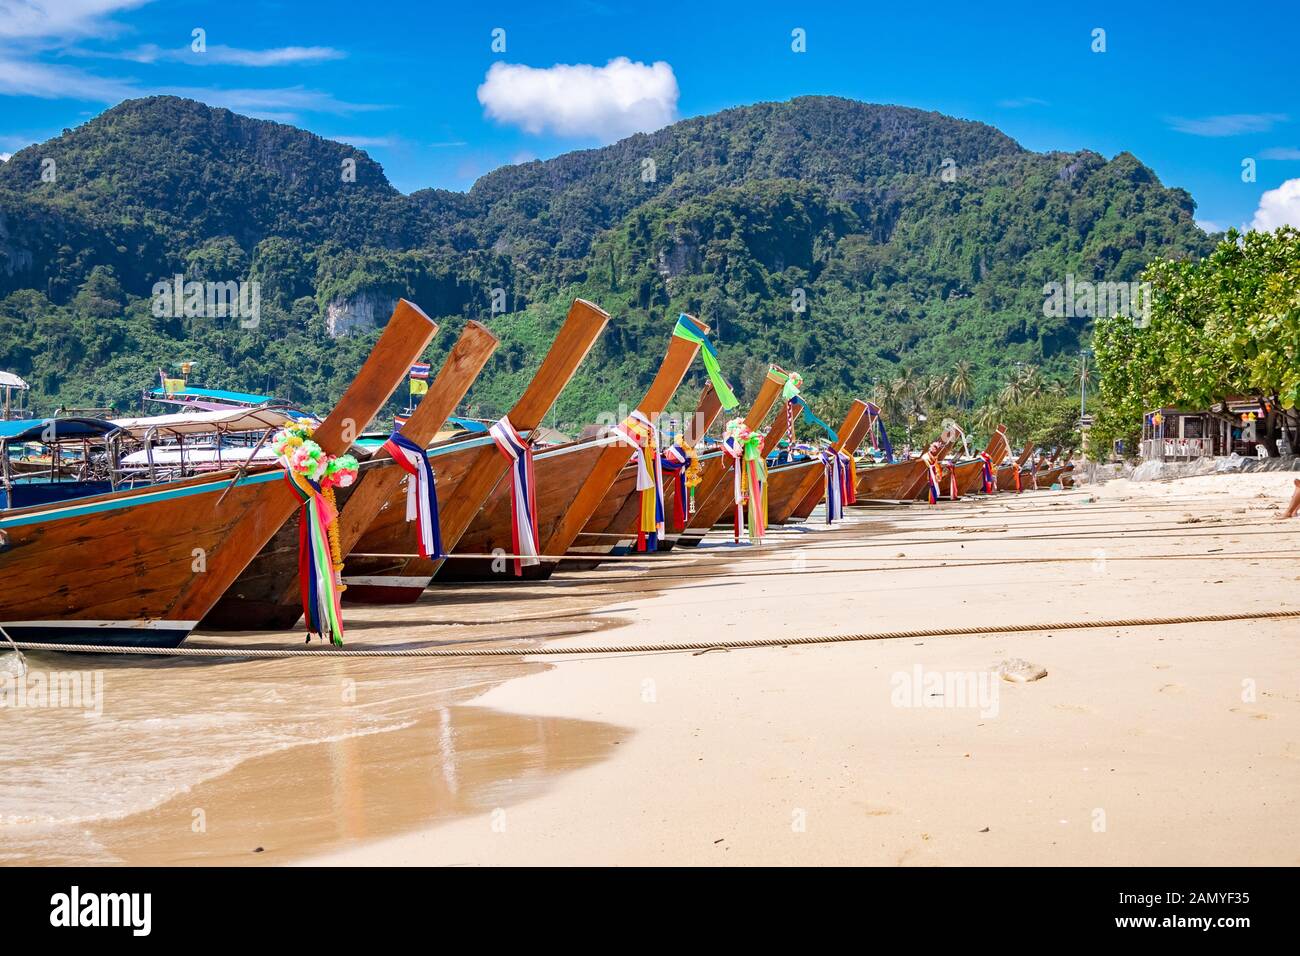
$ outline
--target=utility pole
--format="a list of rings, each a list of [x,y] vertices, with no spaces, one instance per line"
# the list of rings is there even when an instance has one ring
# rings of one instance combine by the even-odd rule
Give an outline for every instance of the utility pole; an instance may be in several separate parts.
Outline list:
[[[1080,418],[1082,420],[1086,412],[1086,392],[1087,370],[1087,349],[1080,349],[1080,356],[1081,362],[1080,373],[1081,405]]]

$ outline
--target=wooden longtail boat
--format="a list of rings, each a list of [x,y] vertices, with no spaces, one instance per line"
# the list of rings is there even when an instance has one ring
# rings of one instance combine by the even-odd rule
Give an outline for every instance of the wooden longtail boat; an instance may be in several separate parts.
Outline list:
[[[288,521],[259,553],[200,624],[202,628],[244,630],[292,628],[302,614],[299,574],[299,521]],[[444,365],[401,430],[402,435],[424,448],[429,444],[462,399],[500,343],[482,324],[471,320],[448,355]],[[381,450],[370,458],[370,462],[388,461],[389,467],[367,467],[350,488],[338,489],[338,535],[341,554],[346,555],[385,507],[393,507],[405,515],[404,471],[392,465],[389,452]]]
[[[588,570],[600,565],[599,557],[607,555],[637,538],[641,507],[640,495],[636,490],[638,468],[634,461],[625,466],[593,516],[570,548],[570,553],[593,554],[594,560],[577,560],[561,562],[562,570]],[[683,427],[683,442],[692,448],[713,425],[722,412],[721,400],[710,382],[706,383],[693,416]],[[663,490],[666,528],[673,529],[678,484],[666,476]]]
[[[1034,447],[1032,443],[1027,441],[1022,449],[1020,454],[1014,462],[1000,466],[997,471],[997,486],[999,491],[1011,491],[1022,490],[1030,486],[1027,472],[1024,471],[1025,464],[1033,453]],[[1019,490],[1017,486],[1016,475],[1020,475]]]
[[[696,546],[723,515],[731,512],[734,507],[734,492],[731,477],[734,461],[729,455],[719,454],[704,461],[700,483],[696,488],[696,511],[687,522],[686,528],[680,535],[668,536],[670,541],[685,546]],[[787,376],[774,366],[770,366],[763,383],[745,419],[746,426],[753,432],[761,426],[772,408],[780,398]],[[772,443],[771,449],[764,444],[764,458],[780,440],[782,432],[775,427],[768,433]]]
[[[418,557],[414,525],[405,521],[404,493],[391,495],[387,504],[360,537],[346,561],[343,578],[345,602],[389,604],[408,603],[418,600],[443,562]],[[469,527],[511,467],[488,434],[444,442],[428,450],[436,477],[443,545],[447,551],[456,550]],[[506,417],[522,435],[539,427],[543,419],[607,325],[610,315],[586,300],[576,299],[539,369]]]
[[[958,496],[963,496],[976,493],[982,493],[983,481],[983,461],[979,457],[970,461],[956,463]],[[992,462],[998,462],[1005,456],[1009,448],[1004,425],[999,425],[989,440],[984,450]]]
[[[629,445],[611,429],[604,436],[541,450],[533,457],[536,471],[536,519],[540,554],[557,556],[565,554],[605,497],[632,453]],[[501,482],[457,548],[465,554],[514,553],[510,482]],[[637,409],[652,422],[662,412],[680,384],[700,347],[698,342],[673,334],[662,364]],[[447,561],[436,575],[439,581],[509,580],[513,578],[544,580],[554,572],[557,561],[542,560],[537,564],[523,567],[517,576],[513,560],[464,558]],[[705,336],[709,327],[686,315]]]
[[[778,485],[777,472],[785,469],[772,469],[769,490],[769,521],[773,524],[783,524],[790,519],[805,520],[825,494],[825,467],[819,459],[806,463],[815,467],[805,469],[792,493],[787,496],[779,485],[791,480],[783,477]],[[854,400],[843,423],[837,431],[838,440],[831,445],[836,452],[845,452],[851,456],[866,435],[871,423],[867,403],[861,400]],[[785,507],[787,501],[793,502],[793,506]]]
[[[1040,489],[1050,489],[1053,484],[1060,482],[1063,489],[1065,485],[1063,478],[1074,467],[1070,459],[1073,449],[1069,449],[1064,455],[1054,458],[1045,469],[1037,475],[1037,484]]]
[[[967,494],[973,493],[981,488],[983,471],[981,458],[977,457],[972,459],[946,461],[941,469],[940,500],[955,500]],[[987,444],[985,450],[993,460],[1005,455],[1006,445],[1004,426],[999,426]],[[928,486],[923,482],[916,498],[926,498],[928,494]],[[956,486],[955,497],[951,492],[954,482]],[[951,474],[955,471],[955,477]]]
[[[55,644],[170,647],[180,644],[266,543],[302,503],[277,464],[194,477],[155,486],[16,510],[0,515],[0,625],[13,639]],[[328,455],[342,454],[402,381],[437,329],[435,324],[416,306],[402,300],[361,369],[329,417],[315,430],[314,439]]]

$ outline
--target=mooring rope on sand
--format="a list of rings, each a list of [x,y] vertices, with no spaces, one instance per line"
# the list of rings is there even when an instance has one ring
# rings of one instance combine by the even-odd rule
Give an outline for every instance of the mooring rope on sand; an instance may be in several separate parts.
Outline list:
[[[347,648],[245,648],[186,647],[168,648],[128,647],[111,648],[95,645],[55,645],[26,642],[14,642],[20,649],[97,654],[220,658],[283,658],[306,657],[367,658],[504,658],[547,656],[579,656],[769,648],[906,639],[1115,628],[1123,628],[1300,618],[1300,610],[1275,610],[1271,611],[1163,617],[939,628],[924,628],[838,635],[666,642],[619,645],[610,644],[569,647],[544,646],[533,648]]]

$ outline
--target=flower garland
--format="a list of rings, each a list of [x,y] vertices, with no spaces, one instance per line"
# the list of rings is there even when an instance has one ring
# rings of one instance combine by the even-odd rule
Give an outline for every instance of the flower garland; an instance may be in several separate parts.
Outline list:
[[[733,493],[735,504],[735,539],[738,544],[747,509],[748,515],[748,537],[751,542],[760,544],[765,534],[767,521],[767,498],[766,469],[761,450],[761,434],[751,430],[743,419],[736,418],[727,423],[723,451],[735,460]]]
[[[286,479],[301,501],[299,575],[309,641],[314,636],[328,637],[336,646],[343,644],[343,626],[339,596],[343,588],[341,579],[343,559],[337,524],[336,488],[348,487],[355,481],[359,471],[357,460],[351,455],[331,456],[313,440],[313,426],[297,424],[282,429],[272,439],[272,449],[286,471]]]

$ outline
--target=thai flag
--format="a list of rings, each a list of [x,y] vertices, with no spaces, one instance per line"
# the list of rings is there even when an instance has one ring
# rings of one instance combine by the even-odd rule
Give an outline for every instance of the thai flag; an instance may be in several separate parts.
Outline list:
[[[434,475],[425,449],[405,437],[399,431],[395,431],[382,447],[408,475],[408,485],[406,521],[417,521],[420,555],[427,559],[440,559],[446,556],[442,541]]]
[[[411,366],[410,373],[410,378],[414,379],[427,380],[431,372],[431,365],[426,363],[418,363]]]
[[[514,559],[515,574],[522,575],[522,567],[541,564],[536,556],[540,553],[536,518],[535,479],[531,449],[506,416],[488,429],[499,451],[511,462],[512,507],[512,533],[514,553],[523,557]]]

